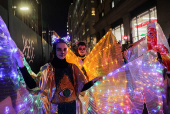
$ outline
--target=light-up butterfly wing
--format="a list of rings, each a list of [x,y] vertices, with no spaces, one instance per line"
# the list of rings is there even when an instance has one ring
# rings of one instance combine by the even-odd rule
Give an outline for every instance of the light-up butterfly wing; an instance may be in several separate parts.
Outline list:
[[[41,113],[41,111],[42,107],[38,96],[33,96],[27,91],[25,82],[24,81],[17,65],[16,62],[15,57],[14,59],[13,54],[17,49],[17,47],[15,43],[12,39],[10,35],[6,25],[1,17],[0,18],[0,79],[1,83],[0,88],[3,88],[0,90],[4,90],[5,91],[1,91],[0,96],[2,98],[0,104],[0,113],[14,113],[12,114],[19,113],[33,113],[31,114],[38,113],[36,114]],[[30,68],[29,73],[33,74],[33,73]],[[26,65],[27,69],[29,66],[30,65]]]
[[[78,69],[81,69],[80,62],[79,64],[79,59],[73,52],[69,47],[67,47],[67,51],[66,60],[69,64],[70,63],[74,64],[80,68]]]
[[[116,69],[122,66],[123,64],[123,58],[121,52],[121,48],[120,44],[118,44],[115,37],[112,33],[111,31],[108,31],[96,45],[87,57],[85,58],[84,63],[84,67],[88,77],[89,77],[89,80],[91,80],[96,77],[99,76],[103,76]]]

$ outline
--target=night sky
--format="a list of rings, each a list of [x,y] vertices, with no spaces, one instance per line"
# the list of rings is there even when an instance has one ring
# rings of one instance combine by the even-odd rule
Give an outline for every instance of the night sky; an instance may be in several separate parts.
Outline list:
[[[74,1],[72,0],[42,0],[42,16],[43,24],[43,28],[49,26],[50,31],[51,30],[55,30],[58,34],[61,37],[65,37],[67,34],[67,24],[68,18],[67,20],[68,15],[68,12],[70,4]]]

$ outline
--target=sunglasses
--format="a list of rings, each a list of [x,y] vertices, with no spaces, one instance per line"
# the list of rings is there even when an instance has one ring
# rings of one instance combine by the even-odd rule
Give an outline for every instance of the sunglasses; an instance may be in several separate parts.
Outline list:
[[[84,48],[78,48],[78,50],[87,50]]]

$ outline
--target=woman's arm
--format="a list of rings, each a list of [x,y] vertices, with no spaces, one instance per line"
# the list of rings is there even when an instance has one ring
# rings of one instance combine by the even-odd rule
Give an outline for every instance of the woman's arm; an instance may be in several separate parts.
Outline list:
[[[26,68],[27,67],[22,67],[24,68],[20,68],[20,70],[23,76],[25,82],[29,89],[32,89],[36,87],[37,86],[35,81],[34,80],[28,72]]]
[[[88,89],[93,86],[95,82],[100,81],[103,79],[100,75],[99,77],[94,78],[93,80],[89,82],[84,85],[82,90],[80,91],[82,92]]]
[[[94,85],[93,81],[91,81],[89,82],[84,85],[82,90],[80,91],[82,92],[88,89]]]
[[[14,54],[14,56],[16,59],[20,68],[20,70],[23,76],[25,82],[28,87],[28,88],[32,89],[36,87],[36,83],[29,73],[28,72],[25,66],[24,65],[23,60],[24,56],[22,52],[18,49]]]

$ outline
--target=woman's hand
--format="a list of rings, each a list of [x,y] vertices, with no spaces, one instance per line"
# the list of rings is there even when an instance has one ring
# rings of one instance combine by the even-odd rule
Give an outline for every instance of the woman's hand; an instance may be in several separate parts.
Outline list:
[[[23,60],[24,56],[22,52],[18,49],[14,54],[14,56],[18,63],[19,67],[23,68],[24,67]]]

